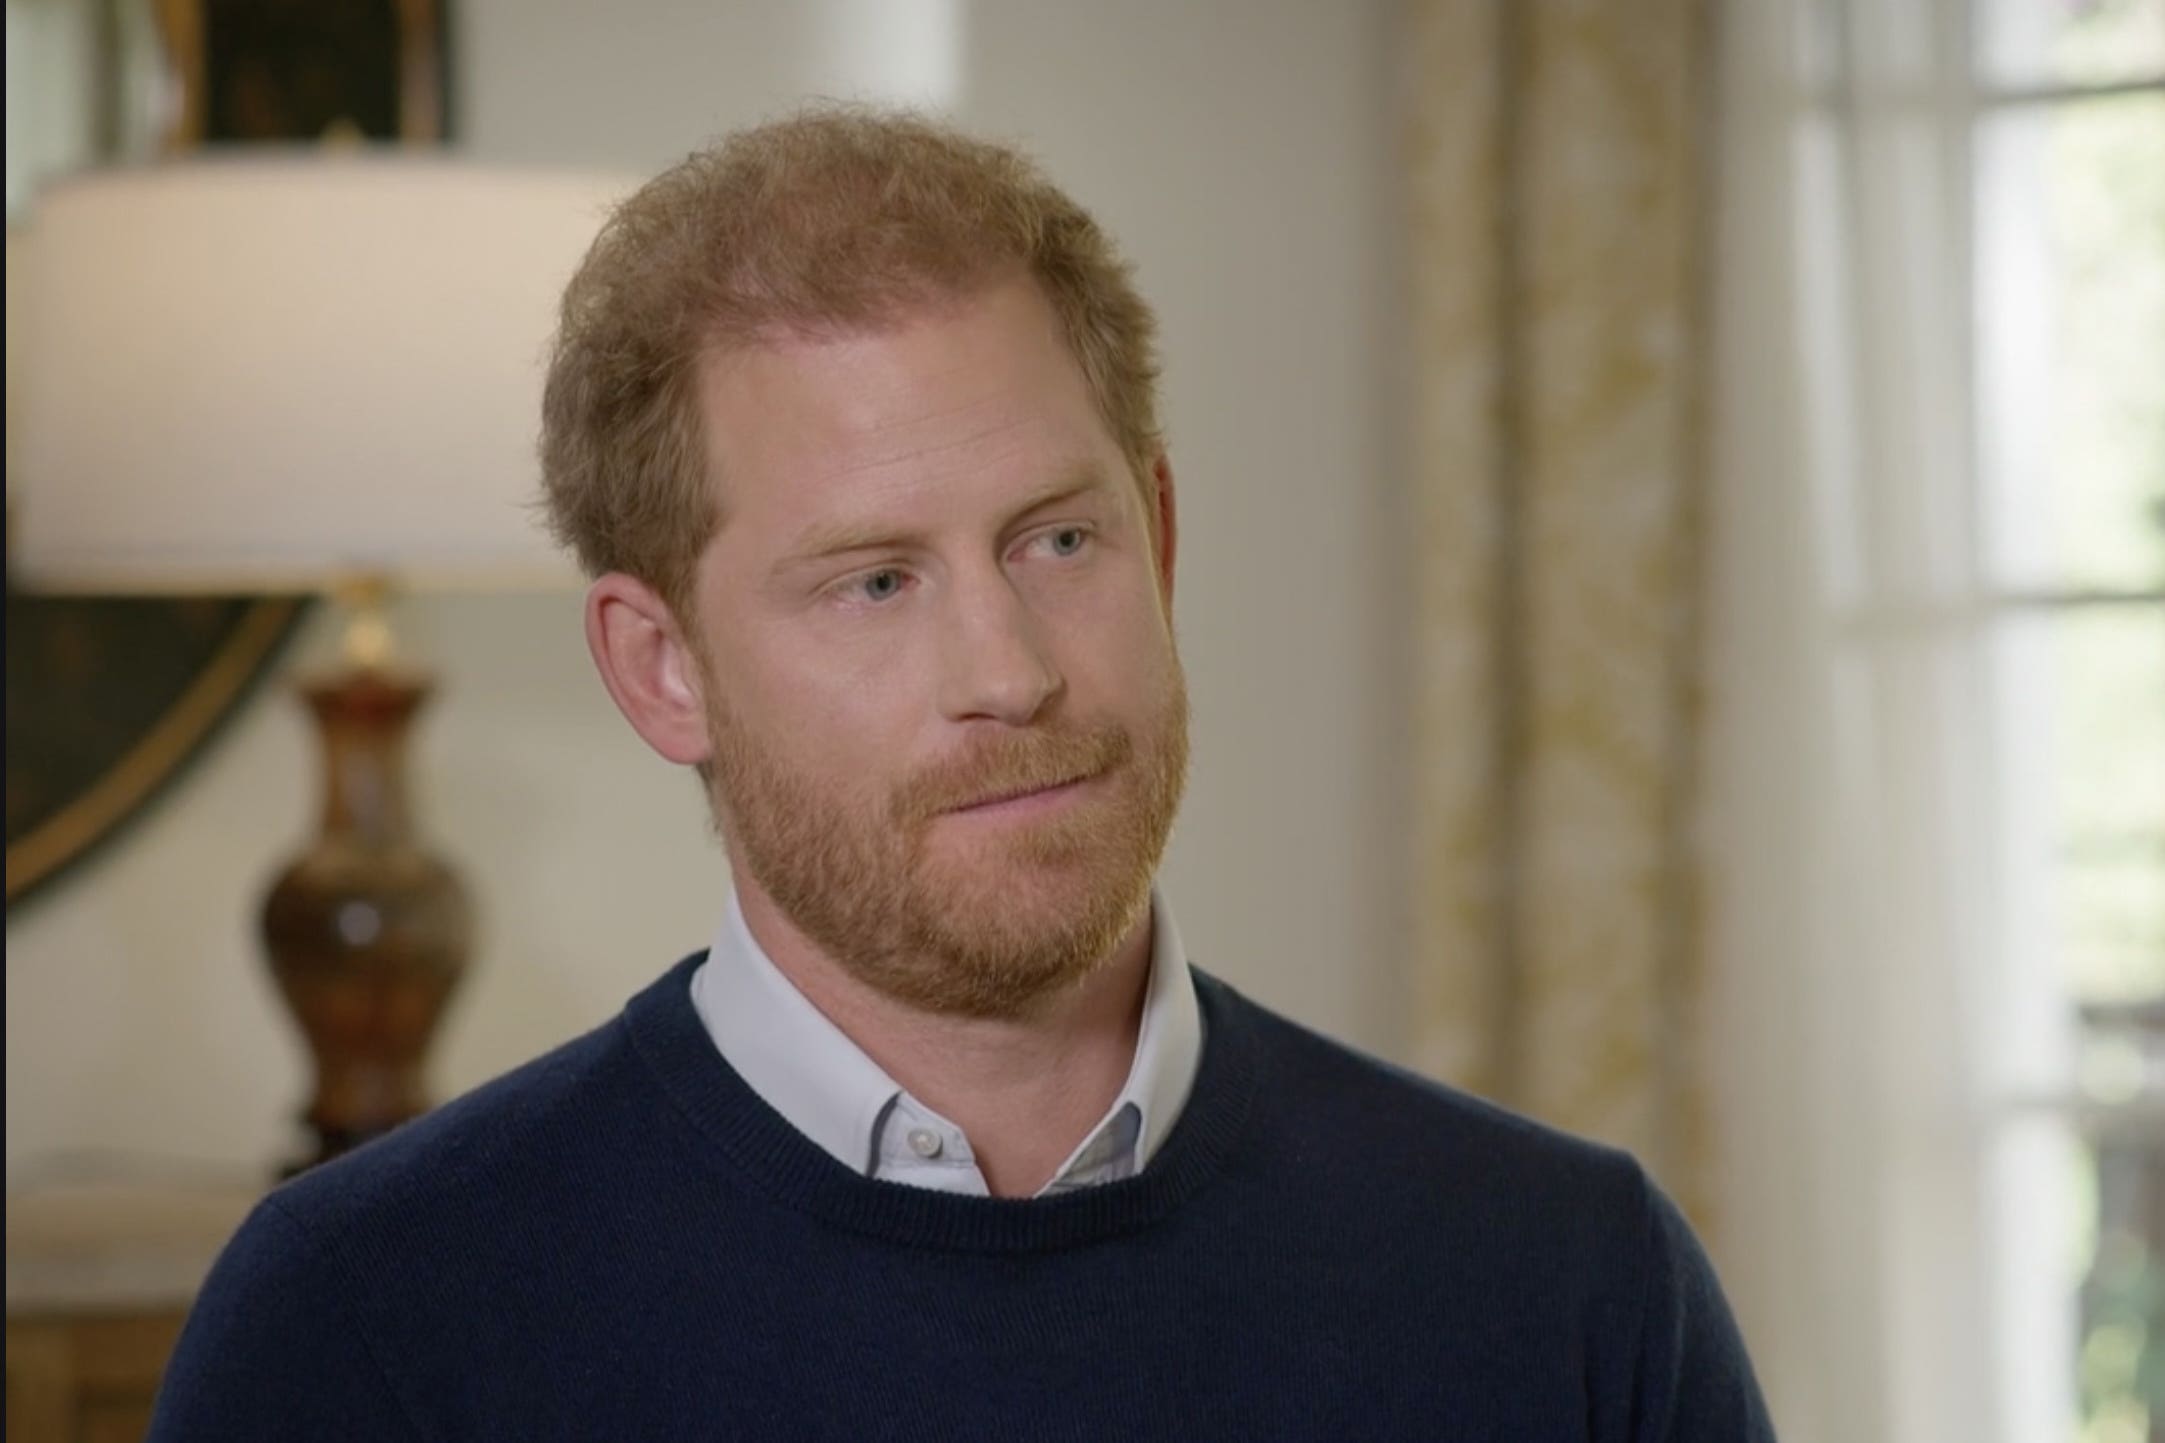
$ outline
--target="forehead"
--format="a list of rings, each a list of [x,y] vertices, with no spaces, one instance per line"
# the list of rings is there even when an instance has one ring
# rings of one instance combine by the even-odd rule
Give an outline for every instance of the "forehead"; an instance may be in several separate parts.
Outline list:
[[[922,502],[974,487],[1035,483],[1047,469],[1120,468],[1117,449],[1049,306],[1033,282],[1018,278],[901,318],[889,328],[835,336],[790,336],[712,358],[700,372],[700,397],[709,471],[718,483],[725,531],[787,524],[809,512],[914,499]]]

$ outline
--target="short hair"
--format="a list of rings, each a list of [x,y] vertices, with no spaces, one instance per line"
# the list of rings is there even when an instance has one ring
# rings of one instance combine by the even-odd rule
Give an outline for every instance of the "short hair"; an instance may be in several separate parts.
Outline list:
[[[723,518],[698,410],[697,385],[702,359],[781,337],[861,334],[1018,274],[1032,278],[1049,302],[1101,416],[1147,495],[1158,451],[1156,319],[1133,285],[1131,268],[1093,218],[1019,153],[906,113],[824,105],[723,139],[661,174],[624,202],[606,223],[564,294],[544,395],[541,461],[551,527],[591,576],[621,570],[646,582],[687,623],[697,558]]]

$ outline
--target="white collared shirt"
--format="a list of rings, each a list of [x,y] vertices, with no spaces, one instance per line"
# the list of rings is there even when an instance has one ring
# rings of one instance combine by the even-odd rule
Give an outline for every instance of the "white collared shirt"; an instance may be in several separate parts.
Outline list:
[[[715,942],[691,981],[692,1000],[704,1026],[728,1063],[769,1106],[825,1151],[864,1176],[952,1193],[987,1196],[990,1191],[962,1129],[910,1095],[791,983],[752,937],[733,888]],[[1146,995],[1131,1071],[1107,1112],[1041,1190],[1041,1196],[1118,1180],[1140,1172],[1170,1132],[1192,1089],[1202,1053],[1201,1020],[1185,952],[1163,897],[1153,891],[1153,949]]]

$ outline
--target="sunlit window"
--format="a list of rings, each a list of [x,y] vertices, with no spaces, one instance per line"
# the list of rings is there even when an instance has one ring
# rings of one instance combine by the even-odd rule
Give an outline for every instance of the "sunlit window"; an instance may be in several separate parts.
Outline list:
[[[1994,1143],[2002,1305],[2012,1369],[2001,1381],[2017,1440],[2152,1443],[2165,1439],[2165,0],[1980,0],[1973,18],[1973,297],[1976,445],[1985,603],[2003,784],[1994,940],[2011,984],[2004,1054],[1984,1059]]]

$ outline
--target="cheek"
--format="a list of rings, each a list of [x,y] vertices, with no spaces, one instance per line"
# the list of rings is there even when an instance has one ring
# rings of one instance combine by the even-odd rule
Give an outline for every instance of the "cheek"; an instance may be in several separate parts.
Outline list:
[[[1055,569],[1025,578],[1022,584],[1026,600],[1057,640],[1079,642],[1100,648],[1140,652],[1166,646],[1169,630],[1159,585],[1145,552],[1125,547],[1116,555],[1109,555],[1099,565],[1068,572]]]
[[[1176,680],[1178,664],[1172,636],[1154,601],[1107,609],[1091,626],[1067,628],[1063,639],[1067,658],[1063,666],[1080,701],[1137,716],[1149,715]]]
[[[824,625],[815,617],[778,617],[757,622],[740,629],[729,661],[738,683],[736,694],[755,701],[766,714],[789,726],[815,724],[891,686],[892,648],[866,643],[877,638],[854,637],[846,630]]]
[[[824,790],[880,796],[906,766],[921,732],[914,722],[927,712],[921,668],[895,649],[863,659],[801,644],[770,659],[755,681],[738,692],[757,708],[756,728],[771,756],[800,776],[816,779]]]

